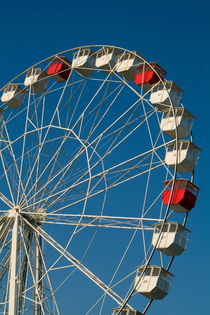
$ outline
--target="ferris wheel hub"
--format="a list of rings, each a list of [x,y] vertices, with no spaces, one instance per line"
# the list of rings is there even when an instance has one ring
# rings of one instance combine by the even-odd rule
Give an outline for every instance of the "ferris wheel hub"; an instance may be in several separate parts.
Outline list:
[[[15,206],[11,209],[8,211],[8,217],[11,217],[9,218],[14,217],[19,213],[20,213],[20,207],[21,206],[17,205]]]

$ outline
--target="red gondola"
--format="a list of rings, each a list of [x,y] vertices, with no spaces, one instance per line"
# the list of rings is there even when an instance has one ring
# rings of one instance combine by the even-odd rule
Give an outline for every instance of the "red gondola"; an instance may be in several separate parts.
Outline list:
[[[54,79],[55,79],[60,82],[66,81],[68,78],[70,74],[71,70],[71,62],[65,57],[58,57],[54,59],[53,59],[50,64],[47,71],[48,75],[52,75]]]
[[[165,77],[166,73],[167,72],[156,63],[151,63],[149,64],[145,64],[141,65],[136,68],[136,72],[135,76],[134,81],[137,85],[143,85],[147,84],[152,85],[158,82]]]
[[[169,181],[164,182],[165,189],[164,190],[162,196],[162,200],[165,205],[168,205],[169,201],[170,201],[170,208],[177,212],[187,212],[189,211],[195,206],[199,190],[200,189],[189,181],[184,179],[180,179],[175,181],[174,187],[172,192],[172,183],[173,182]],[[171,193],[172,193],[172,197],[171,198]]]

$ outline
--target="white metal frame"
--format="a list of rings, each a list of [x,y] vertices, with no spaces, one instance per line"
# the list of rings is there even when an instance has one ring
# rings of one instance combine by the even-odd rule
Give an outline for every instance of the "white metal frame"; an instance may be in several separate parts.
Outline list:
[[[16,112],[9,110],[6,105],[1,106],[6,111],[2,127],[1,144],[1,178],[7,188],[0,193],[0,199],[4,208],[0,209],[0,234],[4,235],[5,243],[0,250],[4,258],[4,272],[2,279],[9,275],[9,282],[4,287],[4,297],[0,302],[4,309],[3,315],[7,313],[9,300],[9,315],[16,315],[17,311],[24,313],[32,304],[34,315],[49,314],[60,314],[56,293],[74,272],[69,273],[58,286],[54,289],[50,276],[53,271],[76,268],[86,275],[103,292],[100,298],[92,305],[87,314],[100,304],[99,314],[103,314],[106,295],[110,296],[122,309],[125,305],[132,308],[128,303],[134,292],[132,285],[135,269],[129,272],[119,281],[115,280],[122,267],[130,249],[137,236],[140,235],[143,249],[142,262],[147,266],[153,258],[155,250],[148,246],[148,233],[152,234],[154,222],[164,223],[172,214],[168,206],[165,211],[161,205],[159,213],[154,215],[153,209],[161,199],[163,186],[161,181],[159,190],[149,203],[151,188],[154,174],[161,171],[165,176],[164,180],[175,181],[177,170],[171,171],[164,161],[164,151],[171,140],[167,140],[160,129],[154,136],[153,120],[160,126],[161,114],[148,100],[149,90],[145,93],[126,80],[116,72],[116,66],[106,71],[93,68],[98,74],[85,78],[73,70],[67,81],[59,84],[52,79],[43,95],[33,95],[30,86],[27,92],[27,103]],[[87,246],[84,257],[95,240],[97,232],[100,228],[118,230],[132,233],[122,255],[108,284],[106,284],[82,262],[83,258],[77,259],[68,250],[76,236],[91,228],[95,231]],[[104,212],[108,192],[139,179],[146,178],[142,192],[143,196],[138,217],[130,215],[108,215]],[[139,145],[139,151],[123,158],[117,153],[123,145],[142,131],[142,143],[146,135],[148,143],[143,149]],[[68,227],[72,229],[66,244],[62,244],[43,229],[51,225]],[[127,104],[109,123],[105,123],[114,107],[127,91],[131,96]],[[45,258],[43,242],[55,249],[59,256],[50,266]],[[81,49],[91,49],[91,57],[95,58],[97,51],[106,46],[94,46],[90,47],[80,47],[60,53],[56,56],[67,54],[68,58]],[[129,278],[131,285],[126,296],[122,297],[115,288]],[[46,72],[52,56],[32,67],[40,66]],[[87,214],[89,203],[100,196],[101,201]],[[139,59],[139,64],[150,64],[136,52],[128,52]],[[8,267],[5,259],[8,255],[5,244],[11,246],[10,262]],[[12,128],[16,122],[23,122],[22,126],[17,125],[17,134],[12,133]],[[48,107],[52,96],[56,101],[53,110]],[[65,258],[71,265],[63,266],[57,265]],[[84,96],[89,96],[81,112],[80,109]],[[121,56],[129,51],[116,47],[106,47],[121,50]],[[30,68],[12,81],[12,83],[26,74]],[[17,304],[17,293],[19,289],[21,303]],[[90,97],[88,93],[88,84],[92,84]],[[73,151],[65,150],[70,143]],[[17,283],[17,279],[24,279],[21,285]],[[9,229],[13,223],[11,240]],[[80,214],[71,210],[80,208]],[[46,284],[49,292],[47,297],[45,288]],[[175,143],[179,140],[176,132]],[[162,255],[159,261],[164,264]],[[22,269],[20,261],[24,262]]]

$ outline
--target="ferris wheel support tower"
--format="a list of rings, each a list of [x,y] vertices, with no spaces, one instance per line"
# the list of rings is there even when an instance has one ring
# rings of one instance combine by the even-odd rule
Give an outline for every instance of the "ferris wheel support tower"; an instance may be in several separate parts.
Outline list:
[[[35,250],[36,254],[35,259],[35,288],[34,293],[35,297],[34,310],[34,315],[41,315],[42,313],[42,308],[41,304],[40,299],[42,295],[42,279],[41,281],[42,275],[42,263],[41,258],[40,249],[42,246],[42,242],[40,236],[39,236],[36,234],[34,235],[35,239]]]
[[[12,231],[12,243],[11,247],[10,266],[10,271],[9,300],[9,310],[8,314],[11,315],[16,315],[17,311],[17,271],[16,273],[17,265],[17,254],[18,232],[18,228],[19,214],[16,208],[15,208],[11,210],[9,216],[14,217],[14,225]]]

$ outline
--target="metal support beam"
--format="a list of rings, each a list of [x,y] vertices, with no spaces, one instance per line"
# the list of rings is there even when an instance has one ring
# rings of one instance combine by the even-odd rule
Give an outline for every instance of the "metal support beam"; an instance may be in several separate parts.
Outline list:
[[[40,280],[42,276],[42,264],[41,255],[40,251],[42,247],[42,241],[40,236],[35,233],[34,232],[35,244],[35,290],[34,294],[35,296],[34,310],[33,314],[36,315],[42,315],[41,303],[40,299],[42,298],[43,291],[42,293],[42,280]]]
[[[123,298],[122,298],[111,288],[107,285],[94,274],[87,268],[78,260],[68,252],[66,248],[64,248],[59,244],[48,234],[40,227],[38,229],[34,226],[25,218],[22,219],[30,226],[30,227],[53,247],[64,257],[68,260],[83,273],[90,279],[108,295],[115,301],[120,305],[124,302]],[[127,304],[127,308],[132,308],[128,303]]]
[[[17,315],[17,280],[18,282],[17,275],[17,258],[18,230],[18,223],[19,215],[17,212],[15,215],[14,225],[12,231],[12,238],[11,249],[10,266],[9,295],[9,308],[8,315]]]

